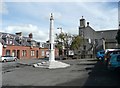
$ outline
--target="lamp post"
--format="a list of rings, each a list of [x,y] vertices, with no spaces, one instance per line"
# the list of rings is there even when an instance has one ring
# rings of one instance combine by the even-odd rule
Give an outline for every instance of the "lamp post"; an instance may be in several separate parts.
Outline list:
[[[62,37],[61,40],[62,51],[61,52],[63,57],[63,48]],[[62,36],[63,31],[62,33],[62,27],[58,27],[57,29],[60,29],[60,33]]]
[[[102,40],[103,49],[104,51],[106,47],[105,46],[105,38],[103,36],[103,32],[101,32]]]
[[[58,27],[57,29],[60,29],[61,32],[60,33],[62,36],[62,27]],[[62,44],[62,37],[61,39],[61,46]]]
[[[61,27],[56,28],[61,30],[61,34],[62,32],[62,27]]]
[[[106,39],[102,38],[103,46],[103,50],[105,50],[105,40]]]

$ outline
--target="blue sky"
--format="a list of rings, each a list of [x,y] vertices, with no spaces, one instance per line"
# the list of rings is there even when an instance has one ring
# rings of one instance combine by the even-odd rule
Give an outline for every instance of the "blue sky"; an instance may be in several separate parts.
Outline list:
[[[2,5],[2,11],[0,11],[0,15],[2,15],[2,23],[1,21],[2,25],[0,25],[0,31],[5,32],[16,34],[14,33],[22,31],[24,36],[26,36],[30,33],[32,32],[33,34],[34,39],[38,40],[39,41],[47,41],[49,36],[49,21],[50,13],[53,13],[54,15],[54,27],[55,33],[60,33],[60,30],[56,29],[59,27],[62,27],[64,32],[70,33],[73,34],[78,34],[78,26],[80,25],[79,20],[83,15],[86,20],[86,21],[90,22],[90,26],[97,31],[98,30],[118,29],[118,2],[3,2]]]

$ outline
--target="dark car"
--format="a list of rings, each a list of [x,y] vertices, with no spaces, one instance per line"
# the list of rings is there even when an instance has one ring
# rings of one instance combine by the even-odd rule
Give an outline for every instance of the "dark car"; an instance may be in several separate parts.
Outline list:
[[[109,60],[108,62],[108,66],[107,66],[109,70],[118,70],[116,71],[120,70],[120,54],[113,54]]]
[[[120,49],[108,49],[110,50],[106,50],[105,55],[104,62],[107,66],[108,65],[108,61],[109,61],[112,55],[116,54],[120,54]]]

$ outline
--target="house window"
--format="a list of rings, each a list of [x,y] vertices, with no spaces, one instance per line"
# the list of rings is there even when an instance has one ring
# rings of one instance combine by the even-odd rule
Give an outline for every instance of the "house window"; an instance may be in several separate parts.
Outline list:
[[[27,54],[27,51],[25,49],[24,51],[24,56],[28,55]]]
[[[22,56],[26,56],[26,50],[22,50]]]
[[[42,57],[43,56],[45,56],[45,51],[43,49],[41,52]]]
[[[13,44],[13,40],[11,38],[10,40],[10,44]]]
[[[31,56],[35,56],[35,51],[33,50],[31,50]]]
[[[6,55],[10,55],[10,50],[6,50]]]
[[[32,42],[32,46],[36,46],[36,43],[34,42]]]
[[[8,44],[8,38],[6,38],[6,44]]]
[[[12,52],[12,56],[16,56],[16,51],[14,49]]]
[[[42,47],[44,47],[44,44],[42,44]]]

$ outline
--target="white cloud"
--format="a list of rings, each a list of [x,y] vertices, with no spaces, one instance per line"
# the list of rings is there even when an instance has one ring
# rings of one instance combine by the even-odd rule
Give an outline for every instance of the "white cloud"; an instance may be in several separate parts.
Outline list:
[[[117,27],[118,23],[118,10],[117,6],[116,8],[111,8],[111,5],[107,5],[111,3],[107,3],[106,2],[102,3],[98,4],[100,3],[78,3],[79,7],[83,8],[84,10],[80,13],[83,13],[84,18],[85,16],[86,21],[90,21],[90,25],[96,30],[109,29],[113,28],[117,28],[118,26]]]
[[[15,9],[10,9],[14,12],[18,11],[18,13],[12,14],[15,18],[20,18],[16,20],[16,19],[13,18],[12,20],[10,19],[11,20],[6,19],[8,24],[7,23],[8,27],[5,30],[5,32],[14,33],[22,31],[25,36],[29,36],[27,35],[32,32],[35,40],[44,41],[48,40],[49,34],[49,21],[51,11],[54,15],[55,27],[55,33],[59,33],[61,31],[56,29],[58,28],[56,27],[62,27],[64,32],[70,33],[73,34],[78,34],[79,19],[80,19],[82,15],[85,17],[86,21],[89,21],[92,28],[96,30],[105,29],[117,28],[117,24],[118,16],[117,17],[118,10],[117,8],[113,8],[109,9],[108,7],[110,6],[106,5],[106,2],[100,3],[85,3],[79,2],[81,3],[55,3],[33,3],[12,3],[12,4]],[[25,22],[26,20],[26,25],[10,26],[9,25],[17,23],[18,24]],[[24,17],[20,17],[19,13],[20,14]],[[9,10],[10,8],[10,2],[9,4]],[[11,14],[10,16],[7,18],[10,18]],[[16,15],[19,15],[19,17],[18,16]],[[28,24],[29,23],[31,24]]]
[[[22,32],[24,34],[22,35],[28,37],[29,32],[30,33],[33,33],[33,39],[34,39],[40,42],[44,42],[48,40],[49,34],[48,36],[48,31],[47,31],[43,28],[39,28],[35,25],[29,24],[25,24],[27,25],[22,25],[12,26],[8,26],[4,31],[6,32],[7,30],[7,33],[11,33],[14,34],[18,32]]]

